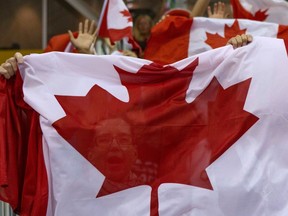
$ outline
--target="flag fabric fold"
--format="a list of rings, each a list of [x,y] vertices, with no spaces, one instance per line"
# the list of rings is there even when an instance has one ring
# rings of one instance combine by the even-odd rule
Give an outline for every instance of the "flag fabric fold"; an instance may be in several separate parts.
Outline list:
[[[13,141],[8,146],[6,140],[0,139],[1,153],[10,146],[17,147],[21,145],[25,155],[20,158],[27,162],[24,167],[23,182],[18,183],[16,189],[23,188],[19,195],[23,212],[19,211],[20,215],[38,216],[45,212],[47,216],[65,216],[88,215],[92,212],[105,216],[114,215],[149,216],[210,215],[221,216],[266,215],[285,216],[287,211],[286,191],[288,176],[286,172],[288,162],[286,156],[288,152],[287,135],[288,102],[286,98],[288,73],[287,41],[268,37],[255,37],[252,43],[244,47],[234,50],[230,45],[189,57],[169,65],[162,65],[148,60],[117,56],[97,56],[54,52],[24,56],[24,64],[20,64],[20,74],[23,81],[24,100],[22,105],[37,112],[35,117],[42,131],[37,133],[37,143],[33,137],[38,127],[31,129],[28,143]],[[9,170],[1,164],[1,200],[3,196]],[[1,107],[1,118],[7,116],[12,105]],[[15,153],[9,151],[4,159],[0,158],[1,162],[8,166],[7,158]],[[1,135],[6,133],[5,121],[1,120]],[[0,100],[5,102],[6,94],[1,94]],[[42,164],[43,159],[45,163],[45,173]],[[8,86],[2,85],[1,92]],[[12,206],[17,209],[19,202]],[[24,118],[19,122],[27,122]],[[42,209],[41,214],[37,210]]]
[[[151,34],[146,46],[144,54],[144,58],[154,61],[158,63],[172,63],[185,58],[188,57],[188,51],[190,32],[193,21],[192,19],[182,16],[168,16],[157,24],[151,29]]]
[[[39,115],[28,105],[23,101],[22,84],[22,80],[19,73],[11,80],[7,81],[1,76],[1,120],[0,135],[1,133],[0,150],[1,154],[0,161],[0,199],[9,203],[15,212],[24,216],[37,215],[46,215],[48,196],[48,184],[42,149],[43,149],[41,140],[42,136],[39,123]]]

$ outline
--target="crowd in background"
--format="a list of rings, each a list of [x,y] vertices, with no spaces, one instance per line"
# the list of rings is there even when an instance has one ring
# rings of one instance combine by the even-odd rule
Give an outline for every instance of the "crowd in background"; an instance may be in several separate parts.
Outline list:
[[[141,48],[141,52],[137,51],[133,52],[134,50],[128,52],[125,46],[125,42],[121,41],[113,45],[109,40],[109,38],[103,38],[97,37],[96,30],[97,26],[93,20],[89,25],[89,20],[86,20],[84,23],[80,22],[79,25],[79,30],[80,34],[76,37],[69,30],[70,39],[75,48],[80,52],[84,53],[111,54],[118,50],[124,50],[124,55],[133,56],[143,57],[147,42],[150,37],[151,31],[154,25],[159,23],[169,16],[182,16],[190,18],[200,16],[204,16],[206,13],[209,18],[219,18],[221,19],[231,17],[231,9],[230,4],[226,4],[220,1],[209,7],[209,0],[197,0],[192,10],[181,8],[172,9],[165,12],[158,21],[155,22],[151,16],[147,14],[139,14],[135,16],[133,28],[133,35],[135,40]],[[92,45],[97,49],[90,49]]]
[[[209,18],[227,18],[231,13],[230,6],[220,1],[210,6],[209,5],[210,0],[197,0],[191,10],[177,8],[166,11],[156,23],[152,18],[152,17],[146,14],[139,14],[134,18],[133,33],[134,39],[140,47],[136,49],[128,45],[124,39],[115,43],[111,42],[108,38],[102,38],[97,36],[97,27],[94,21],[89,21],[87,18],[84,23],[80,22],[78,32],[73,32],[68,29],[69,37],[65,36],[67,41],[67,37],[73,45],[71,51],[89,54],[119,54],[129,56],[142,58],[144,55],[146,46],[153,28],[161,23],[168,17],[174,16],[189,19],[193,17],[202,16],[206,13]],[[15,56],[10,58],[5,62],[1,64],[0,73],[4,75],[6,78],[10,78],[15,72],[17,68],[17,63],[18,61],[22,62],[22,55],[18,52]],[[49,42],[44,52],[55,51],[66,51],[69,41],[64,42],[60,40],[55,36],[56,38],[52,37]],[[252,37],[249,35],[243,34],[241,35],[235,35],[229,40],[227,42],[235,47],[239,47],[252,41]],[[158,47],[162,46],[160,43]]]

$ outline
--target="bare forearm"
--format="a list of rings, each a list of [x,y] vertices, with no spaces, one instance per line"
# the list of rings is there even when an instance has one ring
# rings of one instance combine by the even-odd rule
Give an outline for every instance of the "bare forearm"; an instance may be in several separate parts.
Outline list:
[[[196,1],[191,12],[191,16],[194,17],[199,16],[203,16],[205,12],[207,9],[208,5],[210,1],[211,0],[196,0]]]

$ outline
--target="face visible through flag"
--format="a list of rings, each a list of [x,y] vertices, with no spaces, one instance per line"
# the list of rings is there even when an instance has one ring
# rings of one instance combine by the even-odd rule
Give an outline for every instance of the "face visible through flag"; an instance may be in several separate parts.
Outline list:
[[[132,129],[128,122],[124,120],[119,118],[113,119],[107,119],[100,122],[96,125],[95,130],[95,139],[89,150],[88,157],[92,164],[96,166],[107,178],[107,179],[116,182],[123,183],[127,182],[127,186],[133,173],[131,173],[132,167],[136,163],[137,153],[136,145],[133,141]]]
[[[8,187],[21,184],[22,191],[20,195],[22,214],[34,216],[45,215],[49,216],[88,215],[95,211],[98,215],[153,216],[171,216],[187,214],[220,216],[267,215],[285,215],[287,207],[286,190],[288,176],[285,171],[287,164],[287,111],[288,103],[286,99],[287,85],[287,41],[265,37],[255,37],[253,43],[236,50],[228,46],[185,59],[174,64],[163,66],[146,60],[119,56],[100,56],[60,53],[50,53],[26,56],[20,72],[24,83],[25,100],[36,110],[33,123],[38,122],[42,126],[31,131],[36,137],[29,136],[29,153],[25,158],[25,173],[25,182],[9,182]],[[9,123],[1,125],[4,133],[14,129],[8,125],[19,125],[10,111],[16,108],[12,100],[11,108],[4,114]],[[9,158],[15,157],[19,152],[9,148]],[[4,142],[1,149],[16,147],[8,142]],[[127,164],[127,169],[119,170],[123,165]],[[11,172],[4,172],[11,180]],[[3,188],[9,198],[9,189]],[[6,162],[0,157],[2,164],[6,166]],[[12,174],[17,173],[17,168]]]
[[[193,103],[189,104],[185,101],[186,93],[192,77],[193,72],[198,65],[198,58],[187,64],[183,69],[179,70],[172,66],[162,66],[154,63],[142,66],[137,73],[130,73],[122,68],[114,66],[121,79],[121,83],[127,88],[129,95],[129,102],[120,101],[108,92],[96,85],[83,97],[56,96],[58,101],[66,112],[67,116],[57,121],[53,125],[58,132],[86,159],[106,177],[96,197],[103,197],[139,186],[148,185],[152,188],[151,201],[151,216],[157,215],[158,201],[157,191],[159,186],[164,183],[175,183],[191,185],[212,190],[211,184],[205,169],[233,144],[239,137],[257,121],[256,117],[244,111],[243,106],[250,81],[248,80],[224,91],[215,78],[207,88]],[[236,125],[230,118],[235,115],[239,117]],[[222,100],[227,101],[227,106],[219,105]],[[235,98],[228,99],[228,94],[236,94]],[[237,89],[242,89],[240,95],[237,94]],[[223,124],[218,124],[220,117]],[[101,107],[97,102],[101,100]],[[152,77],[150,71],[154,71]],[[181,119],[177,114],[181,113]],[[228,108],[230,113],[227,117]],[[241,126],[243,130],[238,131]]]

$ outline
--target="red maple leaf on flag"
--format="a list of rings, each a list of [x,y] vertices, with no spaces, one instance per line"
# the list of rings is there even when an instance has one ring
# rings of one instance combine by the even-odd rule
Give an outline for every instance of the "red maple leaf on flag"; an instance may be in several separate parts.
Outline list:
[[[254,16],[252,15],[253,16],[249,19],[252,19],[258,21],[264,21],[268,16],[269,15],[265,13],[269,10],[267,9],[265,10],[261,10],[263,11],[259,10],[257,11]]]
[[[187,90],[192,78],[193,72],[198,65],[198,58],[180,71],[171,66],[164,66],[153,63],[149,65],[144,65],[136,74],[127,72],[118,67],[114,66],[120,77],[122,83],[127,89],[129,93],[129,102],[123,102],[112,95],[105,90],[96,85],[92,88],[86,96],[57,96],[57,99],[65,111],[67,115],[53,124],[58,133],[103,174],[106,178],[99,193],[95,197],[103,196],[140,185],[148,185],[152,186],[151,203],[151,216],[158,216],[158,203],[157,188],[164,183],[177,183],[191,185],[213,190],[205,169],[218,158],[242,136],[259,118],[247,112],[243,108],[250,84],[249,79],[224,90],[215,77],[206,89],[191,103],[187,103],[185,99]]]
[[[129,11],[128,10],[124,10],[119,12],[125,17],[127,17],[127,19],[128,23],[133,21],[132,18],[132,17]]]
[[[269,10],[268,9],[260,10],[258,10],[255,14],[255,15],[252,14],[243,7],[239,0],[231,0],[231,4],[233,8],[233,15],[235,18],[252,19],[250,20],[262,21],[266,20],[266,19],[268,16],[269,15],[265,13]]]
[[[212,47],[213,49],[221,47],[226,45],[229,39],[236,36],[237,35],[245,34],[246,33],[246,29],[242,29],[242,31],[239,26],[238,20],[235,20],[231,27],[230,27],[226,24],[225,23],[224,32],[224,37],[223,37],[217,33],[213,34],[206,32],[207,38],[205,42],[206,43]]]

